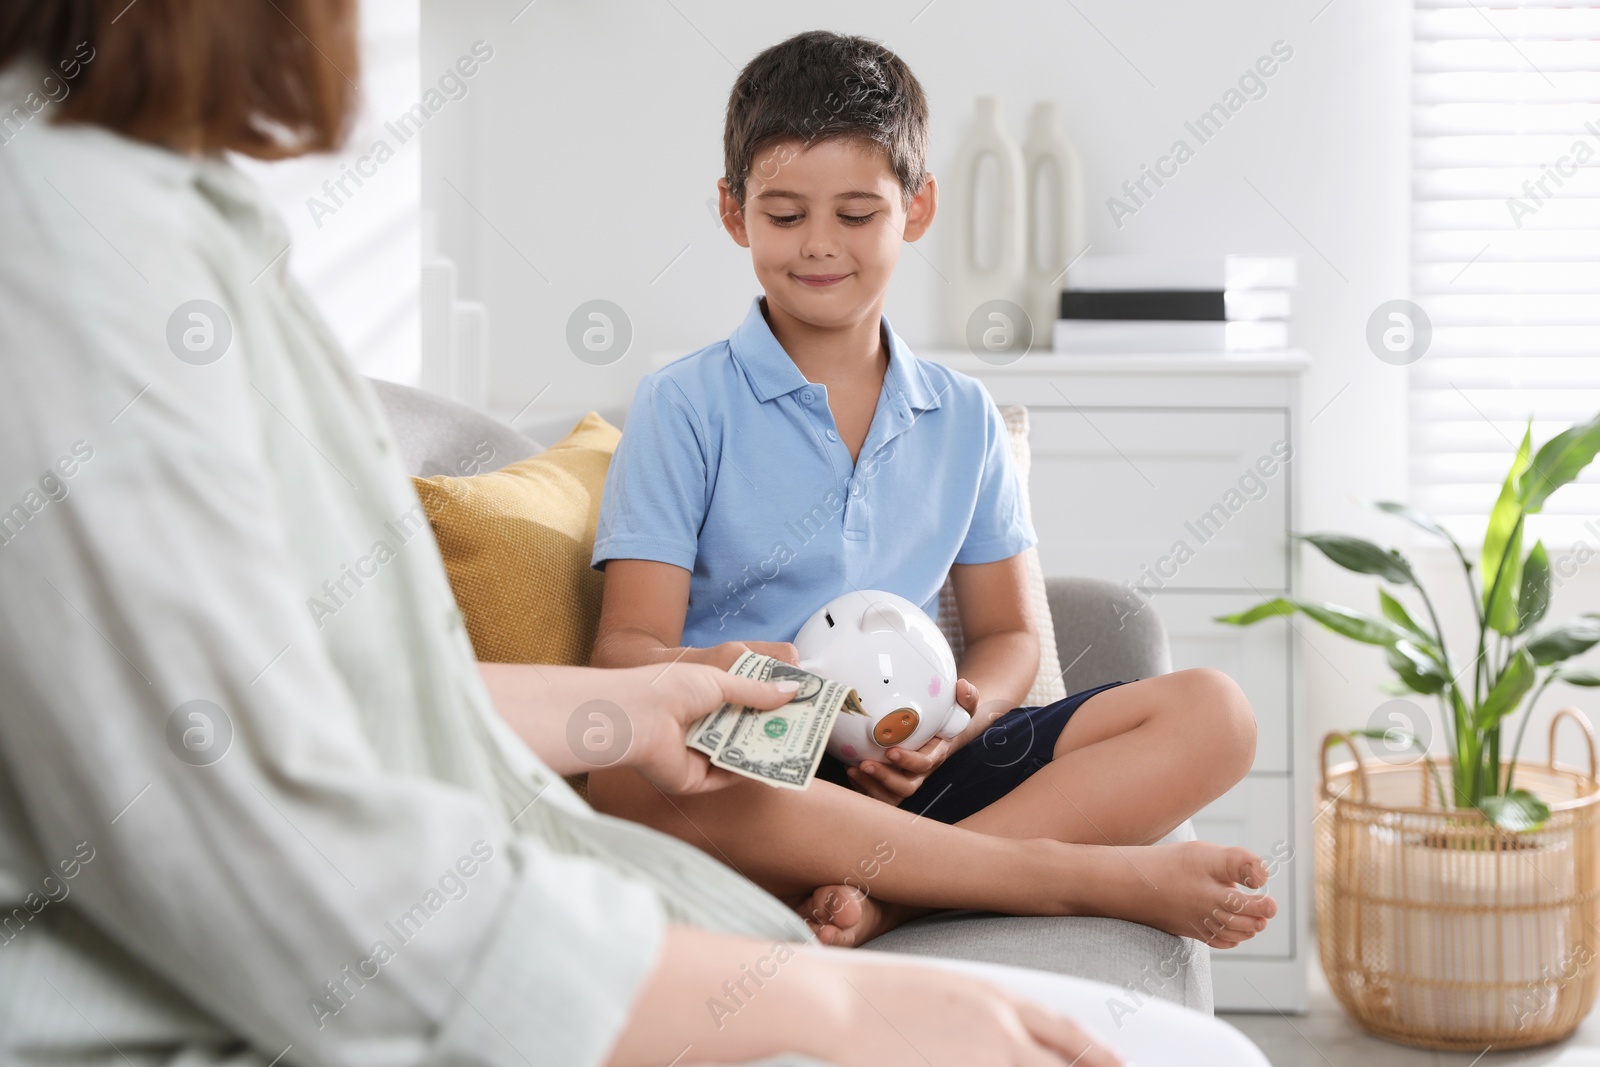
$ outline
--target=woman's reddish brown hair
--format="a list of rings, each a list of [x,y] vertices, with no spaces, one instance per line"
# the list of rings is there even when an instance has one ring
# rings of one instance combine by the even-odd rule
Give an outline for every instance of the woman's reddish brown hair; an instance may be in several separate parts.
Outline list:
[[[235,151],[267,160],[334,149],[344,140],[357,99],[358,65],[356,0],[101,0],[0,0],[0,65],[30,57],[71,86],[68,94],[50,109],[58,120],[92,123],[144,141],[200,152]]]

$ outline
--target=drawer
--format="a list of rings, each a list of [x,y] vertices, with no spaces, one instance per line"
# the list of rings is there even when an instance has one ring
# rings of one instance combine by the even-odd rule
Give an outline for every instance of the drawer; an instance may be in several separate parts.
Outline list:
[[[1029,407],[1031,455],[1030,495],[1042,566],[1047,574],[1090,575],[1145,588],[1283,589],[1288,583],[1287,542],[1291,462],[1287,462],[1287,412],[1277,409],[1226,410],[1098,409],[1047,406]]]
[[[1296,932],[1300,924],[1298,879],[1311,878],[1311,854],[1294,846],[1291,780],[1287,777],[1250,775],[1192,818],[1196,833],[1201,839],[1224,845],[1241,845],[1255,851],[1267,863],[1270,876],[1267,887],[1280,909],[1264,931],[1237,948],[1213,951],[1214,959],[1265,958],[1291,958],[1296,952]]]
[[[1147,610],[1156,611],[1169,637],[1173,670],[1210,666],[1229,675],[1242,687],[1254,710],[1258,725],[1256,758],[1252,769],[1257,772],[1291,773],[1294,769],[1292,755],[1296,748],[1290,666],[1292,632],[1289,619],[1281,617],[1263,620],[1245,628],[1213,621],[1216,616],[1239,612],[1281,591],[1264,589],[1262,594],[1202,593],[1167,590],[1151,598]]]

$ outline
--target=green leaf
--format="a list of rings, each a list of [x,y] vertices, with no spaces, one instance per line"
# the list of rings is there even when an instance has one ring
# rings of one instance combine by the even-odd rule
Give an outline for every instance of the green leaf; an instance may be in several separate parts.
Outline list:
[[[1291,615],[1301,612],[1332,631],[1365,643],[1388,646],[1408,636],[1406,632],[1386,621],[1366,615],[1338,605],[1304,600],[1292,597],[1278,597],[1232,615],[1215,617],[1214,621],[1247,626],[1268,617]]]
[[[1531,463],[1529,476],[1522,481],[1522,507],[1529,513],[1538,513],[1546,499],[1559,487],[1573,481],[1600,451],[1600,413],[1586,424],[1572,426],[1545,443]]]
[[[1372,502],[1375,507],[1387,513],[1406,519],[1424,531],[1444,539],[1457,549],[1458,554],[1462,554],[1458,543],[1444,527],[1425,514],[1400,503],[1387,501]]]
[[[1557,673],[1557,679],[1573,685],[1587,687],[1600,687],[1600,671],[1589,669],[1573,669]]]
[[[1521,478],[1528,467],[1531,447],[1531,420],[1490,515],[1481,552],[1480,567],[1484,616],[1491,627],[1501,634],[1509,635],[1517,631],[1516,597],[1521,584]]]
[[[1448,680],[1444,671],[1435,659],[1408,640],[1402,639],[1387,649],[1386,658],[1390,666],[1410,690],[1420,694],[1431,695],[1441,692]]]
[[[1560,662],[1587,651],[1600,642],[1600,619],[1589,614],[1575,618],[1556,628],[1528,641],[1524,647],[1536,663],[1542,666]]]
[[[1437,651],[1436,638],[1413,620],[1404,606],[1385,590],[1380,588],[1379,593],[1380,608],[1382,616],[1409,633],[1415,640],[1417,644],[1432,651]]]
[[[1515,633],[1524,633],[1545,617],[1549,607],[1551,571],[1547,553],[1541,541],[1536,541],[1525,562],[1517,605],[1520,619]]]
[[[1332,562],[1357,573],[1373,574],[1400,585],[1416,585],[1416,579],[1408,561],[1395,549],[1386,550],[1365,539],[1339,534],[1318,533],[1292,536],[1313,544]]]
[[[1310,617],[1332,631],[1361,642],[1378,645],[1390,646],[1408,635],[1388,622],[1337,605],[1304,601],[1296,601],[1301,610]]]
[[[1214,621],[1244,626],[1252,624],[1265,618],[1292,615],[1296,613],[1298,609],[1296,605],[1285,598],[1280,597],[1262,603],[1242,612],[1231,615],[1214,617]]]
[[[1536,681],[1536,671],[1533,659],[1525,649],[1518,649],[1474,714],[1474,726],[1481,731],[1490,731],[1507,715],[1514,712]]]
[[[1488,796],[1479,801],[1477,807],[1496,827],[1509,832],[1525,832],[1539,829],[1550,818],[1550,810],[1547,804],[1525,789],[1515,789],[1503,796]]]

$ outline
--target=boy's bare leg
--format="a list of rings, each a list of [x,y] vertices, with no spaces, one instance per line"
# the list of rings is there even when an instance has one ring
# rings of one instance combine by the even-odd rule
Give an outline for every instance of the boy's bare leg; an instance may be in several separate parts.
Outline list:
[[[955,825],[990,835],[1021,839],[1047,837],[1062,841],[1120,846],[1149,844],[1162,839],[1184,820],[1231,788],[1247,771],[1254,759],[1256,730],[1252,711],[1238,684],[1222,672],[1201,667],[1120,685],[1089,698],[1073,715],[1054,746],[1052,761],[1003,798]],[[859,888],[846,884],[819,887],[806,903],[805,912],[818,918],[819,936],[831,944],[860,943],[918,913],[886,897],[860,893]],[[995,752],[996,760],[1015,761],[1029,752]]]
[[[588,796],[598,810],[644,823],[703,849],[776,895],[800,906],[820,885],[864,888],[873,897],[916,908],[972,908],[1033,915],[1105,915],[1126,918],[1219,946],[1233,945],[1253,935],[1276,910],[1272,900],[1238,892],[1237,885],[1264,885],[1266,868],[1251,851],[1199,842],[1155,847],[1114,849],[1048,840],[1022,840],[980,833],[917,816],[826,781],[816,781],[804,792],[781,791],[756,782],[740,783],[708,795],[668,797],[630,769],[592,772]],[[824,938],[828,943],[857,943],[867,930],[857,925],[854,937]]]

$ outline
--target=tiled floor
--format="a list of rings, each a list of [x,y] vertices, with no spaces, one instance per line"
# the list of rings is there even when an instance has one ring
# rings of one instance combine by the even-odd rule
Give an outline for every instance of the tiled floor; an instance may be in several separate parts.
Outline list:
[[[1237,1027],[1259,1046],[1274,1067],[1502,1067],[1600,1067],[1600,1010],[1592,1012],[1575,1034],[1563,1042],[1542,1047],[1502,1053],[1492,1050],[1475,1053],[1437,1052],[1400,1045],[1366,1034],[1347,1016],[1334,999],[1315,959],[1311,960],[1310,1011],[1305,1015],[1278,1015],[1218,1013],[1218,1017]]]

